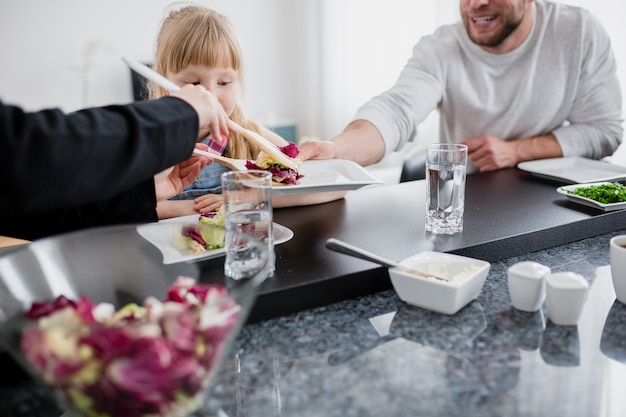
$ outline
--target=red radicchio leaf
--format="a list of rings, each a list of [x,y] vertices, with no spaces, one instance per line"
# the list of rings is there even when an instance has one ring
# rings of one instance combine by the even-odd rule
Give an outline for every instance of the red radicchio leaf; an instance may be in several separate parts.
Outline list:
[[[206,243],[197,229],[193,227],[184,227],[182,230],[182,235],[191,239],[192,239],[197,242],[204,247],[206,246]]]
[[[34,302],[31,306],[31,308],[27,311],[26,316],[31,319],[37,319],[51,314],[56,311],[63,309],[69,306],[75,308],[76,302],[67,298],[63,294],[51,302]]]
[[[202,218],[206,218],[211,219],[215,217],[217,213],[218,212],[207,212],[205,213],[200,213],[200,219]]]
[[[78,302],[68,299],[65,295],[61,295],[51,302],[34,302],[26,313],[27,318],[32,319],[37,319],[51,314],[67,307],[71,307],[76,310],[83,320],[88,323],[94,322],[92,311],[95,306],[90,300],[82,296]]]
[[[303,175],[299,174],[299,172],[290,168],[283,168],[278,165],[272,165],[267,169],[272,175],[274,181],[286,184],[290,184],[295,185],[299,184],[299,180]],[[252,161],[246,161],[246,168],[252,170],[263,170]]]
[[[191,294],[202,303],[205,301],[207,292],[211,286],[207,285],[196,285],[195,282],[184,277],[178,277],[174,284],[169,289],[166,296],[165,301],[171,301],[179,303],[188,304],[186,298],[187,294]]]
[[[299,149],[297,145],[293,142],[289,142],[288,144],[284,146],[279,148],[283,153],[291,158],[293,158],[297,157],[299,153]]]

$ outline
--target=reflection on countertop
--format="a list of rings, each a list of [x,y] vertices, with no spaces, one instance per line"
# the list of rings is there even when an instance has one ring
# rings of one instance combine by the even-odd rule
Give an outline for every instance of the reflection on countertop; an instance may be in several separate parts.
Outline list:
[[[601,352],[611,359],[626,364],[626,305],[615,300],[609,312],[604,325],[600,342],[600,348]]]
[[[390,290],[245,326],[215,386],[203,417],[220,416],[272,417],[276,416],[363,417],[429,416],[610,417],[623,416],[624,404],[623,388],[626,383],[626,306],[616,301],[610,276],[608,242],[617,232],[494,263],[479,297],[454,316],[447,316],[405,304]],[[547,319],[546,307],[535,313],[525,313],[512,308],[508,294],[506,272],[508,266],[524,260],[533,260],[549,266],[555,271],[575,271],[585,277],[592,285],[578,326],[556,326]],[[0,388],[0,415],[58,417],[53,408],[22,386],[22,400],[33,394],[43,407],[5,404],[6,393],[16,388],[4,386]]]
[[[608,264],[608,242],[614,233],[491,264],[492,269],[480,296],[453,317],[406,305],[391,290],[247,326],[240,336],[237,351],[237,365],[227,366],[215,389],[211,405],[231,416],[408,416],[524,416],[615,417],[624,415],[618,403],[623,395],[608,395],[607,382],[626,374],[626,307],[615,300]],[[521,260],[534,260],[550,266],[553,271],[577,271],[592,285],[578,326],[557,326],[548,320],[546,307],[535,313],[522,312],[511,307],[506,281],[506,268]]]

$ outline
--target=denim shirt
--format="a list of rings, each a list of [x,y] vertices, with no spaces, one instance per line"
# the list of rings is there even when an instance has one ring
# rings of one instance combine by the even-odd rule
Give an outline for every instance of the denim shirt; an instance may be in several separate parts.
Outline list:
[[[169,199],[172,200],[190,200],[209,193],[217,194],[221,194],[221,174],[230,170],[230,169],[215,162],[213,162],[202,170],[196,181],[186,188],[176,196]]]

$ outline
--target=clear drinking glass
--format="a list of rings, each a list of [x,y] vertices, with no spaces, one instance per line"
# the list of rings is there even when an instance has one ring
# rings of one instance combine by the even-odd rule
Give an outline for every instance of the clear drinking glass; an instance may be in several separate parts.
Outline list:
[[[239,231],[253,236],[266,244],[269,251],[268,269],[270,276],[275,268],[275,261],[273,227],[273,214],[271,200],[271,192],[272,176],[270,172],[259,170],[248,170],[246,171],[232,171],[222,174],[222,192],[224,199],[224,209],[227,234],[225,242],[226,255],[225,266],[225,275],[234,279],[239,279],[243,277],[242,271],[248,270],[251,261],[246,252],[241,246],[236,235],[230,235],[228,231]]]
[[[437,234],[454,234],[463,231],[463,220],[467,158],[467,146],[462,144],[438,143],[428,145],[426,159],[426,182],[427,186],[426,207],[426,218],[425,227],[427,231]]]

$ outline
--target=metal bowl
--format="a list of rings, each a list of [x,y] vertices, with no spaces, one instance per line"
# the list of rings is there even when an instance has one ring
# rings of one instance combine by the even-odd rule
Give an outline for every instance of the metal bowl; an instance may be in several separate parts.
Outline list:
[[[193,262],[187,261],[164,264],[161,250],[139,233],[138,228],[146,226],[127,225],[92,229],[57,236],[36,241],[0,257],[0,348],[4,349],[38,381],[52,388],[61,406],[71,415],[81,416],[93,411],[103,414],[130,416],[127,409],[117,409],[116,405],[131,402],[136,410],[141,410],[142,401],[154,403],[154,397],[159,396],[160,407],[147,407],[133,415],[186,415],[202,408],[213,379],[232,343],[246,319],[256,297],[258,287],[269,274],[265,264],[268,258],[267,247],[257,240],[245,234],[237,234],[236,238],[239,244],[253,250],[261,260],[249,278],[235,281],[224,276],[224,257],[196,257]],[[25,314],[34,303],[49,302],[62,296],[75,301],[84,296],[95,303],[110,303],[116,310],[133,302],[141,306],[148,297],[164,300],[167,292],[180,276],[191,278],[198,284],[214,284],[228,294],[223,298],[238,305],[237,313],[223,332],[213,332],[210,343],[192,345],[193,352],[213,348],[211,360],[196,364],[197,376],[201,381],[196,392],[188,388],[189,380],[171,372],[163,372],[157,380],[136,378],[132,392],[125,391],[123,380],[118,386],[115,378],[109,378],[112,371],[109,363],[93,352],[101,367],[97,371],[98,378],[82,378],[83,374],[71,373],[54,380],[50,380],[50,365],[33,362],[32,350],[26,355],[24,338],[35,325],[41,328],[44,324],[26,318]],[[213,228],[200,224],[156,223],[152,225],[166,236],[171,236],[173,246],[178,245],[177,236],[183,227]],[[108,377],[107,410],[99,409],[102,399],[96,404],[87,394],[103,387],[85,387],[90,383],[95,384]],[[201,308],[205,318],[211,320],[216,306],[209,311],[204,303]],[[139,348],[140,338],[129,341],[130,349],[144,353]],[[44,336],[38,349],[48,348],[52,341]],[[158,386],[168,385],[172,388],[168,395],[158,391]],[[135,365],[136,356],[124,357],[126,365]],[[141,392],[142,396],[132,397],[137,390]],[[179,247],[182,256],[186,249]]]

